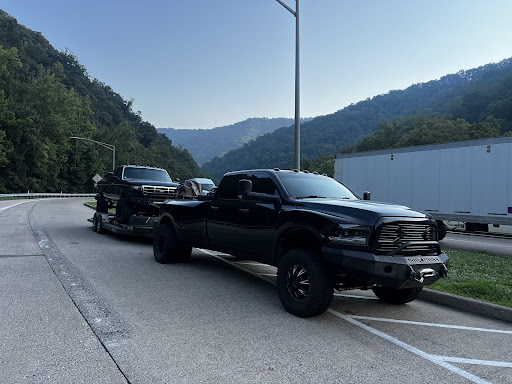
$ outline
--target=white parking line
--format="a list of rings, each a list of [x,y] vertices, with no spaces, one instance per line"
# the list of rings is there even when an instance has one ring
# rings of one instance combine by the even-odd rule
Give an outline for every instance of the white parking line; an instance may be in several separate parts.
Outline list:
[[[465,330],[472,331],[487,332],[503,334],[512,334],[512,331],[508,331],[482,328],[458,326],[445,324],[427,323],[411,321],[351,315],[344,315],[339,312],[329,308],[327,312],[373,334],[431,362],[452,372],[476,384],[493,384],[483,379],[449,363],[456,363],[511,368],[512,362],[506,362],[482,360],[433,355],[425,352],[365,324],[357,320],[378,321],[405,324]],[[203,252],[274,285],[277,283],[263,276],[270,274],[255,273],[236,264],[258,265],[261,263],[235,263],[227,260],[219,255],[207,250],[201,249],[197,249]],[[334,295],[360,299],[378,299],[371,297],[354,295],[338,294]]]
[[[438,358],[444,361],[449,362],[467,364],[479,365],[492,366],[497,367],[512,368],[512,363],[508,362],[490,361],[486,360],[482,360],[462,358],[451,357],[441,356],[437,356],[433,355],[433,357]]]
[[[376,297],[366,296],[354,295],[338,293],[334,293],[335,296],[342,297],[352,298],[370,300],[380,300]]]
[[[261,276],[261,274],[255,273],[247,269],[240,266],[233,262],[226,260],[225,258],[218,255],[210,251],[204,249],[196,248],[200,251],[226,263],[237,268],[250,274],[267,282],[269,282],[274,285],[276,285],[277,284],[273,281],[265,277]]]
[[[237,261],[236,261],[232,263],[235,263],[233,264],[246,265],[254,265],[258,266],[259,265],[263,265],[263,264],[256,262]]]
[[[414,325],[426,326],[444,328],[456,329],[474,331],[486,332],[504,334],[512,334],[512,331],[499,330],[493,329],[480,328],[460,326],[455,325],[441,324],[420,322],[401,320],[382,318],[378,318],[352,315],[351,317],[355,319],[362,320],[375,321],[395,323]]]
[[[396,345],[431,362],[444,368],[477,384],[491,384],[491,383],[483,379],[450,364],[443,359],[437,356],[429,354],[386,334],[358,321],[350,316],[347,316],[329,308],[327,311],[332,314],[375,335]]]
[[[29,202],[27,201],[22,201],[24,202],[20,202],[6,207],[0,208],[0,211],[6,210],[15,206]]]

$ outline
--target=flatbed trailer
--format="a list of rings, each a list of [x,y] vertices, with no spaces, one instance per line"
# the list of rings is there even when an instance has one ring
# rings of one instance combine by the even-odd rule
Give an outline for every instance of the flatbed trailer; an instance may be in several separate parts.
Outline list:
[[[92,223],[92,230],[100,234],[107,231],[122,235],[126,235],[153,238],[153,225],[158,222],[158,216],[139,216],[135,215],[131,217],[129,224],[121,224],[117,222],[114,215],[112,214],[100,212],[95,212],[93,217],[87,220]]]

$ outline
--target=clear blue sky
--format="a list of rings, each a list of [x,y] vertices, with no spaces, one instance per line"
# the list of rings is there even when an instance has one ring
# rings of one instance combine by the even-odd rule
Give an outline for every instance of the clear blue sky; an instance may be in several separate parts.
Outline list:
[[[276,0],[86,0],[0,0],[0,7],[30,29],[41,32],[58,50],[69,49],[87,69],[90,76],[109,85],[124,98],[134,100],[134,111],[141,111],[143,118],[158,127],[191,128],[209,128],[236,123],[250,117],[294,117],[294,83],[295,19]],[[435,0],[423,1],[401,0],[301,0],[301,116],[308,117],[330,114],[348,105],[382,93],[439,78],[443,75],[512,57],[512,0]],[[284,0],[294,9],[295,0]]]

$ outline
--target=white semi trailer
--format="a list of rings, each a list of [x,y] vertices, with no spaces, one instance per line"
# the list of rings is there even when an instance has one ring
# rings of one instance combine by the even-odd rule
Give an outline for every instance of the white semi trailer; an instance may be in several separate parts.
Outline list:
[[[489,224],[512,225],[512,137],[504,137],[470,141],[347,154],[338,154],[335,161],[335,179],[342,182],[361,196],[367,191],[371,191],[371,200],[395,203],[411,207],[412,209],[430,213],[439,221],[456,221],[465,222],[467,230],[487,231]]]

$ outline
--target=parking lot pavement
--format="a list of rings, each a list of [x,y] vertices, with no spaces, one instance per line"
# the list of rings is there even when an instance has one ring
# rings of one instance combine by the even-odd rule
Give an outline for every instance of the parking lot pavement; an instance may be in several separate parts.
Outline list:
[[[0,205],[0,245],[0,383],[19,384],[40,382],[55,383],[76,383],[80,382],[109,383],[126,383],[126,380],[65,291],[41,251],[41,245],[35,239],[27,219],[30,209],[34,206],[34,201],[21,205],[11,201]]]
[[[490,383],[486,378],[492,377],[492,383],[512,383],[512,359],[510,354],[504,355],[500,351],[507,350],[512,340],[512,324],[471,315],[464,316],[465,324],[460,323],[460,312],[455,309],[444,308],[440,311],[438,305],[419,300],[407,305],[394,307],[393,318],[389,316],[389,305],[382,303],[369,291],[354,290],[336,293],[331,307],[327,312],[365,332],[372,334],[449,372],[475,383]],[[261,279],[275,285],[277,269],[273,267],[248,260],[242,260],[226,254],[205,250],[201,251]],[[470,304],[463,300],[461,309]],[[415,332],[405,332],[411,328],[415,328]],[[344,310],[349,302],[350,311]],[[429,301],[436,302],[433,298],[429,296]],[[451,303],[442,302],[445,306]],[[410,335],[415,335],[412,340]]]
[[[455,249],[476,252],[490,253],[503,256],[512,257],[512,237],[509,235],[502,235],[494,233],[474,233],[454,232],[450,232],[440,243],[443,248]]]

